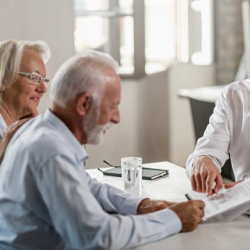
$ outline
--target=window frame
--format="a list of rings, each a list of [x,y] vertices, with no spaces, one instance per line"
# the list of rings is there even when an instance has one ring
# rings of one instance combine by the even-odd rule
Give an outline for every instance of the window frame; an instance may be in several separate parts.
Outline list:
[[[117,61],[120,62],[120,31],[119,18],[127,16],[133,17],[134,33],[134,72],[131,74],[118,74],[123,78],[129,78],[138,79],[143,77],[146,75],[145,70],[145,9],[144,0],[133,0],[133,7],[132,12],[128,11],[119,11],[119,4],[117,0],[109,0],[109,9],[104,11],[97,11],[75,10],[75,18],[79,17],[94,16],[105,17],[109,19],[109,48],[107,52]]]

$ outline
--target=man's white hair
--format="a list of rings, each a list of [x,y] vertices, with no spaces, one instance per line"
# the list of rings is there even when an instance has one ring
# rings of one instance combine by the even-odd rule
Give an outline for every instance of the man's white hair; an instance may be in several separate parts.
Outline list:
[[[106,80],[104,69],[113,69],[117,74],[119,68],[117,63],[110,55],[100,52],[90,50],[83,53],[77,54],[66,61],[59,69],[56,73],[52,81],[50,95],[51,100],[55,102],[59,105],[63,107],[67,107],[79,94],[86,93],[90,93],[92,96],[95,103],[100,101]]]
[[[26,50],[33,50],[40,56],[44,63],[45,65],[49,59],[51,55],[50,49],[48,45],[43,41],[34,41],[36,42],[29,41],[25,41],[5,40],[7,41],[0,42],[0,85],[4,84],[6,88],[10,87],[15,81],[17,77],[17,76],[16,72],[20,71],[20,65],[23,53]]]

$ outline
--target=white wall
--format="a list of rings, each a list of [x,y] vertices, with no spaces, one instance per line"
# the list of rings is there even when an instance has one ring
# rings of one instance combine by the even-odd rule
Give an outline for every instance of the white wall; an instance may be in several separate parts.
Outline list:
[[[122,83],[122,97],[120,107],[121,118],[121,122],[119,125],[115,125],[110,131],[107,131],[104,143],[99,146],[95,146],[87,145],[87,150],[89,154],[89,159],[86,164],[87,168],[94,168],[102,166],[102,161],[105,160],[115,165],[120,165],[120,159],[125,156],[139,156],[138,145],[138,123],[139,119],[138,115],[139,109],[138,109],[139,83],[137,84],[133,81],[130,81]]]
[[[99,146],[87,146],[87,150],[89,154],[89,159],[87,162],[87,168],[91,168],[103,165],[102,161],[105,160],[115,165],[120,165],[120,158],[128,156],[138,156],[142,157],[144,162],[148,162],[166,160],[168,159],[168,134],[167,129],[168,123],[167,114],[168,116],[167,97],[167,72],[161,72],[156,74],[148,76],[139,80],[122,80],[122,98],[120,107],[121,115],[121,121],[119,125],[115,125],[112,131],[108,131],[104,143]]]
[[[52,56],[47,65],[47,74],[51,79],[59,66],[69,57],[74,54],[74,22],[73,1],[69,0],[4,0],[0,0],[0,42],[7,39],[24,40],[43,40],[47,42],[50,47],[52,52]],[[39,107],[39,111],[43,112],[49,104],[49,96],[47,93],[43,98]]]
[[[184,167],[188,156],[193,150],[196,143],[195,139],[194,130],[189,101],[188,99],[178,97],[177,94],[178,90],[184,88],[192,88],[206,86],[215,85],[215,65],[207,66],[200,66],[189,64],[183,64],[179,63],[174,65],[170,68],[169,73],[169,78],[168,82],[169,90],[169,132],[169,145],[170,150],[169,154],[170,156],[169,161],[180,166]]]
[[[121,123],[115,126],[114,130],[108,132],[103,145],[97,146],[86,146],[90,157],[87,163],[87,168],[93,168],[106,165],[101,162],[105,160],[115,165],[119,165],[121,157],[130,156],[138,156],[142,157],[144,162],[151,162],[167,160],[180,166],[184,166],[188,156],[193,151],[195,144],[195,139],[191,111],[188,100],[177,96],[178,89],[214,85],[214,66],[196,66],[189,64],[184,64],[176,63],[169,67],[167,71],[150,75],[140,80],[130,80],[122,81],[122,98],[120,110],[121,110]]]
[[[87,163],[87,168],[93,168],[102,166],[102,160],[106,160],[115,165],[120,164],[120,158],[126,156],[141,156],[145,162],[150,162],[168,160],[179,165],[184,166],[187,156],[192,152],[194,145],[194,136],[188,100],[177,98],[177,89],[208,85],[214,84],[213,76],[214,78],[213,66],[198,66],[178,64],[173,64],[167,71],[150,75],[140,80],[122,80],[122,87],[121,118],[121,123],[114,127],[112,131],[108,131],[104,144],[99,146],[86,146],[90,157]],[[43,40],[48,43],[52,51],[52,57],[47,66],[48,75],[52,77],[60,64],[74,53],[74,24],[73,1],[68,0],[0,0],[0,41],[8,39]],[[49,105],[49,99],[47,93],[43,98],[39,109],[42,113]]]

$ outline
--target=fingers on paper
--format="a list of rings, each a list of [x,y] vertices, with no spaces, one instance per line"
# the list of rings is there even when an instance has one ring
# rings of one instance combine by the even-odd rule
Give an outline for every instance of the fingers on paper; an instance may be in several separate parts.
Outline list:
[[[232,187],[243,181],[244,180],[240,180],[240,181],[229,183],[231,184],[226,184],[223,186],[227,189]]]

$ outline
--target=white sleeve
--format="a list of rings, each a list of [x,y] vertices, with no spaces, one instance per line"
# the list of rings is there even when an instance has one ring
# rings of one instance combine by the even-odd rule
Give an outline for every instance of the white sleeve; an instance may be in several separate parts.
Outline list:
[[[227,90],[224,90],[219,98],[216,103],[213,113],[209,119],[209,123],[205,131],[203,136],[198,140],[196,145],[195,150],[188,158],[186,165],[186,172],[189,179],[191,176],[193,165],[193,160],[200,156],[207,156],[211,158],[218,169],[220,171],[226,160],[229,158],[228,155],[230,139],[230,134],[228,114],[227,99],[226,100],[227,94]]]

